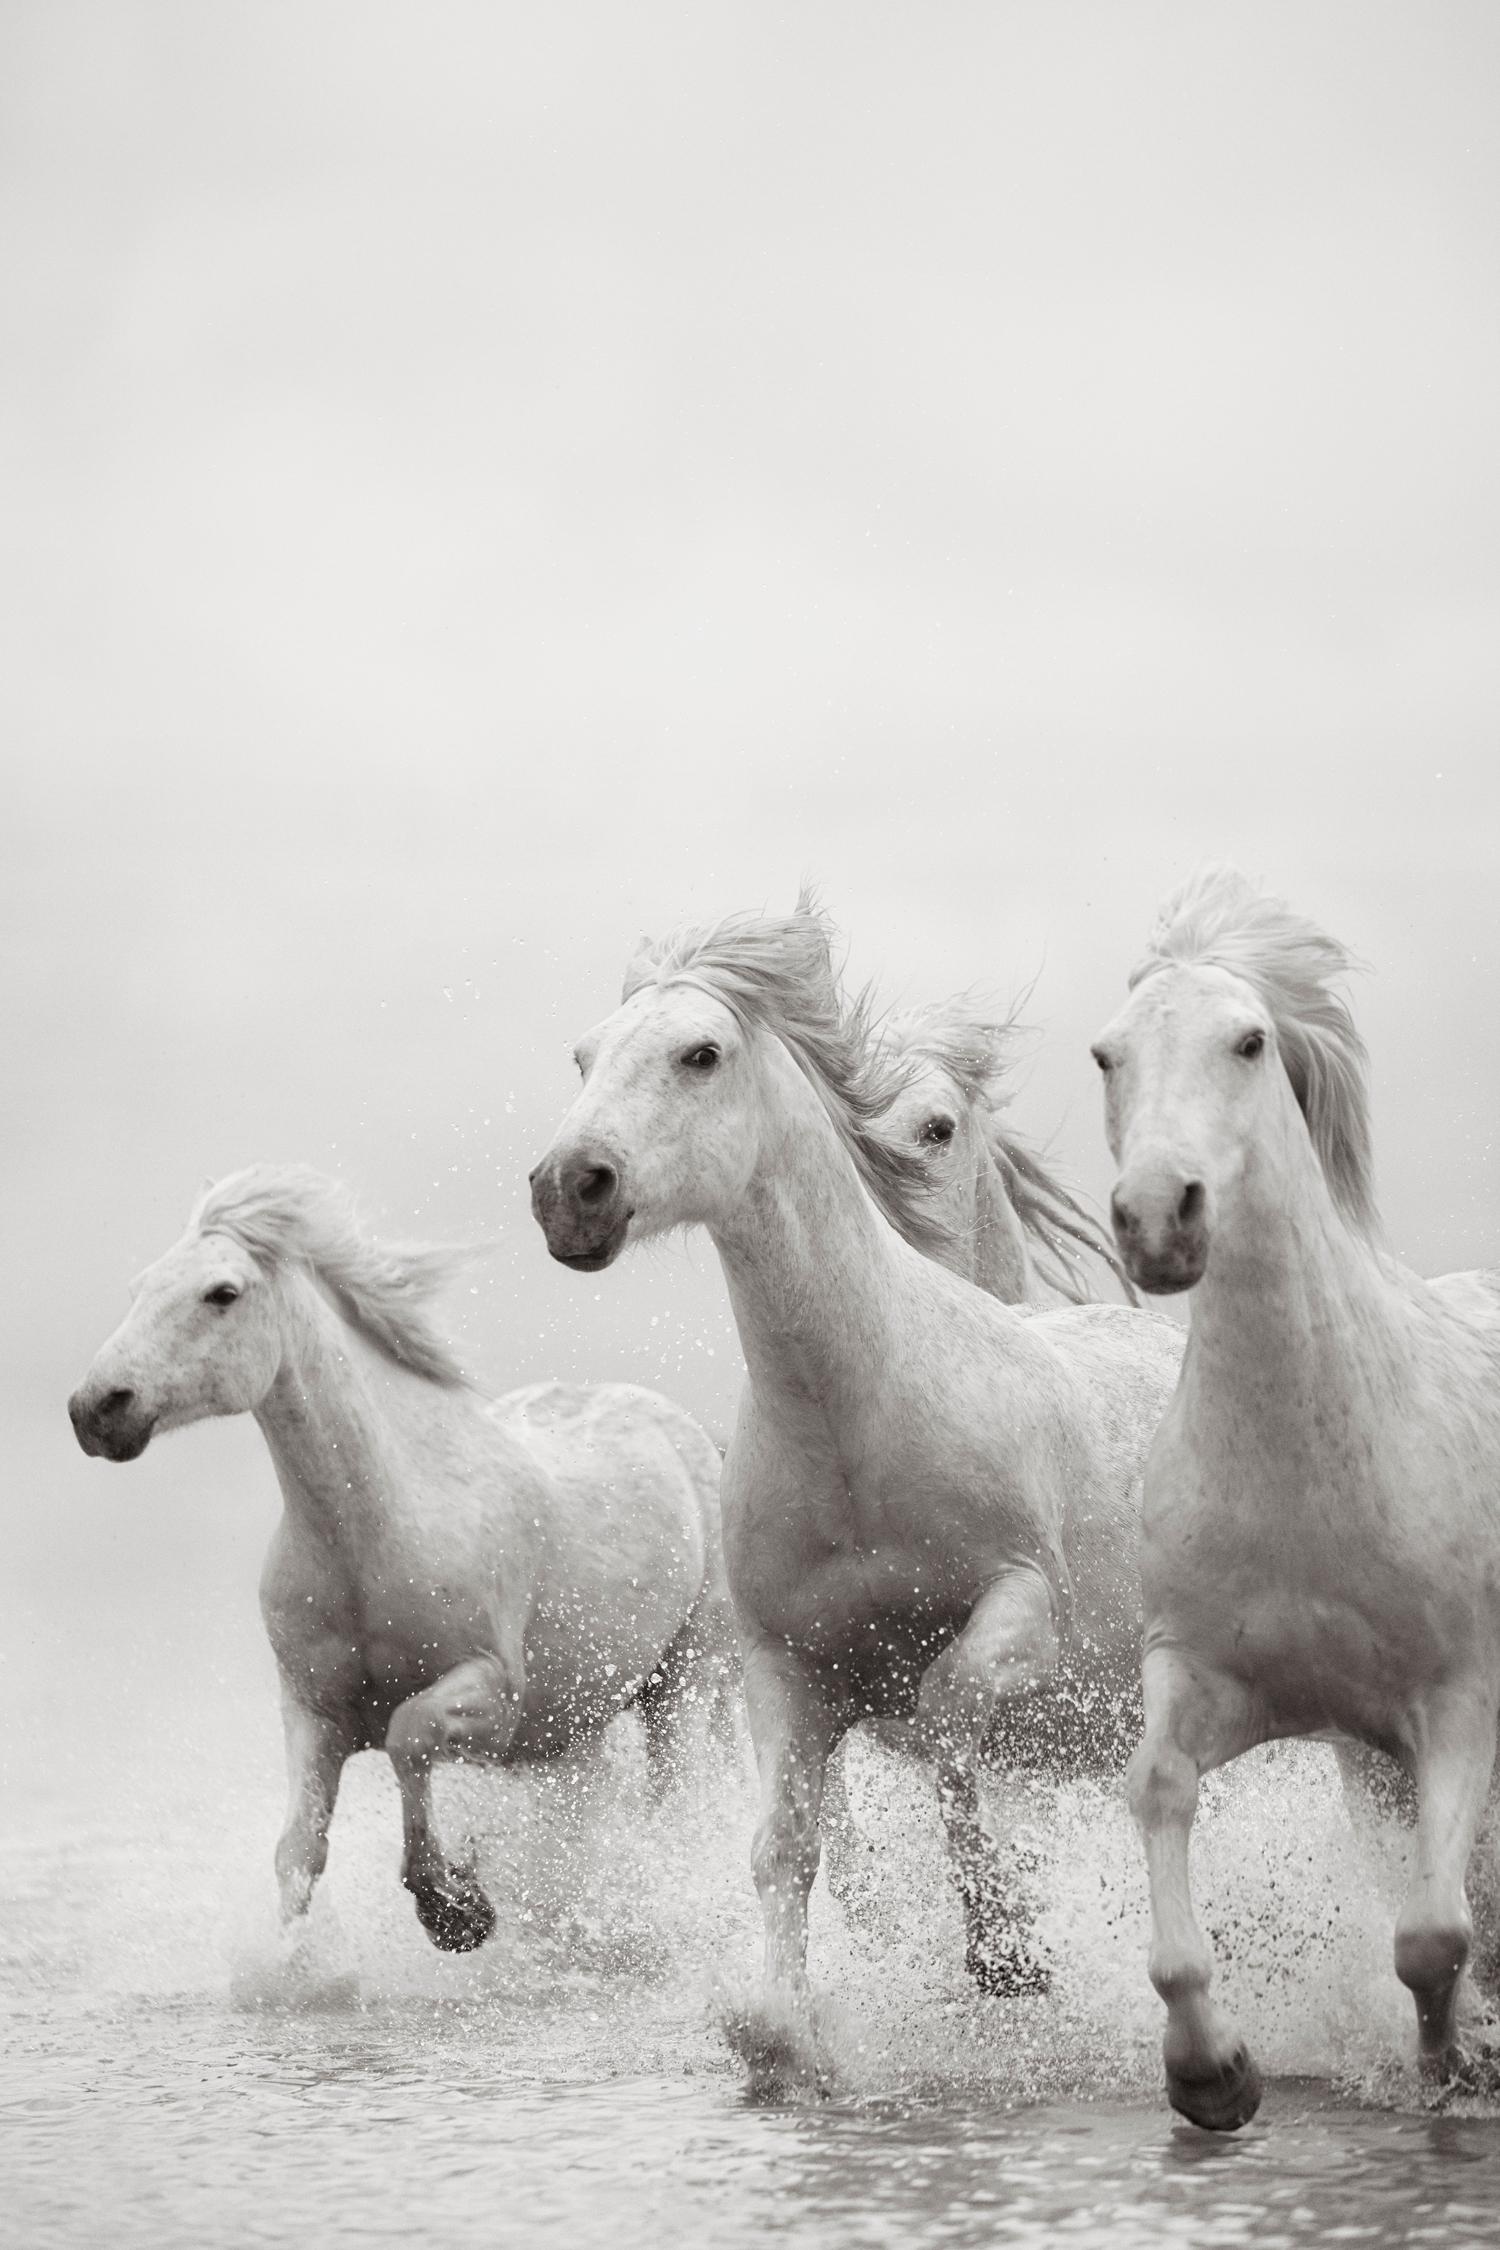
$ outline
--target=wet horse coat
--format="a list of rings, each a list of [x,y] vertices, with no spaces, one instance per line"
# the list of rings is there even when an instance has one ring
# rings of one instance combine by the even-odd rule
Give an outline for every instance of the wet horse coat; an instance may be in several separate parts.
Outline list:
[[[806,1902],[816,1868],[825,1759],[846,1728],[867,1716],[912,1716],[933,1755],[968,1916],[971,1967],[999,1988],[1034,1981],[1010,1918],[1006,1865],[977,1818],[973,1762],[1005,1700],[1041,1688],[1057,1727],[1100,1742],[1112,1711],[1131,1700],[1138,1654],[1137,1514],[1143,1456],[1178,1369],[1180,1331],[1128,1307],[1092,1305],[1033,1315],[1000,1304],[903,1240],[890,1219],[936,1246],[919,1162],[878,1128],[903,1078],[837,993],[822,920],[802,912],[780,920],[741,917],[668,941],[632,966],[622,1007],[579,1044],[585,1087],[533,1177],[534,1205],[554,1255],[585,1272],[606,1266],[634,1236],[686,1223],[707,1226],[721,1260],[749,1372],[723,1475],[725,1548],[763,1794],[753,1862],[766,1925],[768,1984],[797,2003],[805,1992]]]
[[[471,1869],[446,1855],[431,1823],[430,1769],[445,1758],[507,1763],[547,1758],[596,1733],[623,1707],[640,1707],[655,1748],[664,1749],[684,1694],[718,1693],[731,1642],[717,1522],[718,1453],[696,1423],[665,1399],[630,1385],[537,1385],[488,1404],[473,1391],[426,1322],[422,1301],[462,1260],[447,1252],[381,1249],[359,1233],[335,1184],[302,1170],[259,1167],[224,1180],[200,1201],[185,1237],[145,1273],[126,1321],[102,1348],[69,1407],[84,1450],[118,1460],[136,1458],[154,1434],[208,1415],[253,1412],[273,1458],[285,1507],[262,1574],[262,1609],[281,1678],[291,1802],[276,1858],[284,1918],[304,1914],[324,1864],[341,1767],[354,1752],[384,1746],[401,1783],[405,1840],[402,1877],[435,1944],[462,1951],[484,1942],[495,1917]]]
[[[1166,2069],[1172,2102],[1201,2125],[1231,2129],[1255,2112],[1260,2082],[1248,2054],[1209,1996],[1212,1959],[1191,1907],[1187,1845],[1202,1774],[1269,1738],[1326,1734],[1390,1754],[1416,1782],[1415,1871],[1396,1929],[1395,1965],[1416,2000],[1422,2068],[1434,2080],[1496,2083],[1493,2060],[1464,2048],[1455,2011],[1473,1929],[1464,1876],[1491,1797],[1500,1691],[1500,1286],[1494,1276],[1422,1281],[1379,1248],[1372,1199],[1363,1047],[1335,983],[1349,957],[1331,938],[1229,872],[1210,872],[1168,904],[1128,1002],[1094,1050],[1106,1076],[1109,1141],[1121,1168],[1112,1210],[1123,1258],[1142,1289],[1194,1292],[1183,1376],[1149,1461],[1143,1545],[1146,1737],[1132,1767],[1131,1800],[1145,1840],[1153,1903],[1152,1978],[1167,2004]]]

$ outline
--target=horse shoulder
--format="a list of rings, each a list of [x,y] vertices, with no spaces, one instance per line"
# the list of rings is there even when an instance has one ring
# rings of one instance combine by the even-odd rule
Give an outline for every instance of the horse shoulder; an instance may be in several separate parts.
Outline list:
[[[285,1513],[278,1523],[266,1550],[259,1585],[259,1600],[264,1627],[286,1687],[305,1704],[315,1707],[354,1692],[364,1675],[358,1653],[359,1607],[346,1574],[340,1571],[334,1551]]]

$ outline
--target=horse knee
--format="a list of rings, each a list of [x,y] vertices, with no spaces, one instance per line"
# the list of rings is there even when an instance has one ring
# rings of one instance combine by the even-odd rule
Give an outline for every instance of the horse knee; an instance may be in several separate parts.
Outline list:
[[[1196,1808],[1199,1780],[1197,1766],[1188,1755],[1169,1742],[1147,1740],[1131,1760],[1126,1777],[1127,1800],[1133,1819],[1142,1830],[1153,1831],[1172,1821],[1190,1821]]]
[[[387,1755],[398,1769],[419,1770],[431,1764],[445,1742],[447,1730],[442,1713],[420,1698],[415,1698],[397,1709],[389,1723],[386,1740]]]
[[[799,1893],[804,1897],[810,1892],[817,1870],[820,1854],[820,1836],[811,1822],[790,1818],[783,1812],[765,1818],[756,1830],[752,1846],[751,1862],[753,1879],[759,1894]]]

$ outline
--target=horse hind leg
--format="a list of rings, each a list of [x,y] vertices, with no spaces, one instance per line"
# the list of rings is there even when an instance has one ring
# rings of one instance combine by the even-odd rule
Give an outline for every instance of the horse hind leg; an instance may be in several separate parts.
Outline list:
[[[971,1762],[946,1766],[938,1775],[938,1802],[949,1849],[951,1870],[964,1912],[966,1939],[965,1970],[985,1995],[1003,1997],[1040,1996],[1051,1988],[1051,1971],[1032,1937],[1033,1906],[1028,1894],[1028,1877],[1036,1872],[1029,1856],[1012,1844],[1004,1847],[986,1828],[980,1815],[975,1767]]]
[[[401,1790],[404,1831],[402,1882],[413,1895],[418,1917],[434,1944],[447,1951],[471,1951],[483,1944],[494,1930],[496,1914],[471,1865],[455,1862],[445,1854],[432,1822],[431,1774],[434,1764],[456,1759],[496,1760],[504,1756],[519,1720],[524,1683],[519,1665],[494,1655],[473,1659],[453,1669],[430,1688],[400,1704],[390,1723],[385,1744]]]
[[[684,1754],[696,1721],[704,1718],[714,1737],[726,1748],[736,1747],[735,1686],[738,1675],[737,1647],[726,1604],[702,1596],[659,1657],[635,1698],[645,1737],[649,1765],[658,1794],[683,1778]]]
[[[977,1769],[983,1743],[1000,1705],[1053,1674],[1058,1655],[1050,1589],[1037,1572],[1016,1570],[997,1580],[981,1595],[963,1629],[925,1673],[918,1698],[917,1737],[936,1757],[940,1811],[949,1845],[951,1870],[965,1914],[967,1970],[982,1991],[999,1995],[1038,1994],[1049,1989],[1050,1972],[1033,1945],[1024,1853],[1012,1842],[1001,1843],[989,1833],[979,1815]]]

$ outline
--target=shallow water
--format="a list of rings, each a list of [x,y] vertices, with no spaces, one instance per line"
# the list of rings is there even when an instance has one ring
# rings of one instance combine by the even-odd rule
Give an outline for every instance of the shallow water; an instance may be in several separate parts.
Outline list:
[[[1229,2000],[1271,2078],[1262,2117],[1232,2140],[1202,2135],[1172,2119],[1158,2089],[1159,2010],[1143,1975],[1146,1900],[1133,1836],[1112,1791],[1036,1789],[1018,1809],[1038,1856],[1054,1988],[1042,2001],[984,2002],[965,1983],[959,1913],[944,1881],[936,1817],[920,1774],[859,1744],[848,1775],[859,1837],[838,1855],[840,1903],[819,1880],[812,1938],[831,2094],[753,2103],[720,2024],[753,1983],[758,1941],[747,1863],[754,1800],[744,1763],[698,1755],[669,1805],[652,1803],[634,1722],[621,1720],[600,1752],[539,1776],[444,1776],[438,1802],[447,1834],[471,1839],[502,1924],[480,1955],[445,1958],[426,1943],[399,1883],[396,1791],[381,1758],[350,1767],[307,1946],[288,1964],[275,1934],[269,1859],[281,1812],[280,1744],[271,1674],[237,1558],[228,1577],[157,1611],[148,1586],[100,1579],[91,1609],[33,1567],[0,1616],[7,1673],[0,1742],[8,1820],[0,1858],[0,2159],[6,2239],[40,2245],[437,2241],[642,2246],[782,2240],[799,2244],[1491,2243],[1500,2238],[1500,2119],[1470,2105],[1425,2109],[1414,2078],[1406,2001],[1388,1967],[1398,1863],[1371,1864],[1348,1831],[1327,1753],[1306,1747],[1259,1757],[1208,1791],[1196,1869]]]

